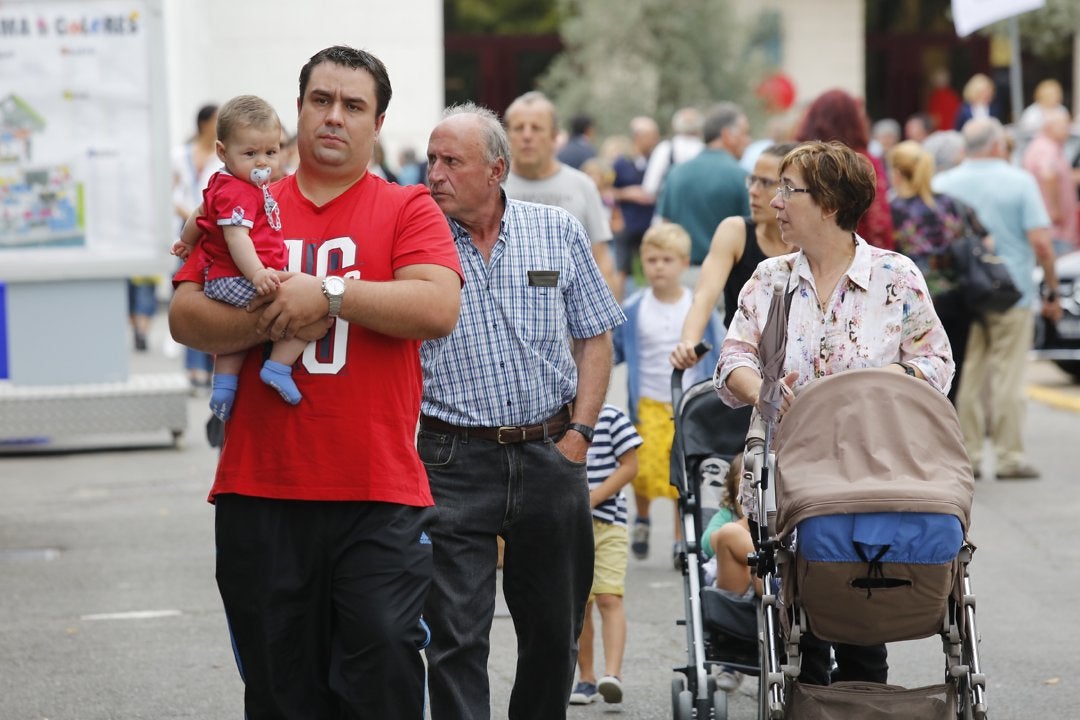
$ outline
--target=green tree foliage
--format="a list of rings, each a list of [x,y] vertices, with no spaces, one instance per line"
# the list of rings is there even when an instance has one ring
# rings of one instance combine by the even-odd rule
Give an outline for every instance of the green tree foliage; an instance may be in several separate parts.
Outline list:
[[[444,0],[444,24],[448,32],[466,34],[544,34],[557,32],[561,19],[557,0]]]
[[[636,115],[653,115],[665,130],[675,109],[686,106],[706,107],[724,99],[743,105],[752,120],[761,114],[753,89],[772,63],[779,29],[775,14],[760,14],[747,23],[739,21],[729,0],[559,0],[564,19],[560,31],[566,50],[554,61],[538,84],[553,99],[563,117],[582,112],[592,115],[599,135],[625,133],[628,120]]]
[[[1056,60],[1071,56],[1073,47],[1072,38],[1080,29],[1080,3],[1075,0],[1045,0],[1045,7],[1019,15],[1018,21],[1021,43],[1024,50],[1036,56],[1049,60]],[[987,35],[996,34],[1007,35],[1009,31],[1007,20],[987,27],[980,32]]]

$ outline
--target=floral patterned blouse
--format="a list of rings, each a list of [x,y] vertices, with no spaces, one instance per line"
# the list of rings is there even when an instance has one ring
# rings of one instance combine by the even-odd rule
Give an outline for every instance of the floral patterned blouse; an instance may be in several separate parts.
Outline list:
[[[966,232],[963,207],[947,195],[934,194],[935,207],[931,207],[918,195],[907,198],[895,198],[890,203],[897,250],[912,259],[922,272],[931,295],[935,297],[953,289],[956,283],[956,275],[948,247]]]
[[[713,382],[724,402],[733,407],[744,405],[726,388],[726,378],[736,367],[747,366],[759,372],[758,345],[768,312],[774,283],[778,281],[795,290],[789,313],[786,352],[782,375],[797,371],[796,388],[816,379],[847,370],[882,367],[901,360],[919,368],[930,384],[945,395],[951,385],[955,369],[949,341],[933,307],[926,284],[914,263],[903,255],[873,247],[856,235],[856,255],[831,296],[824,312],[819,305],[813,277],[803,252],[771,258],[761,263],[739,295],[739,306],[725,337]]]

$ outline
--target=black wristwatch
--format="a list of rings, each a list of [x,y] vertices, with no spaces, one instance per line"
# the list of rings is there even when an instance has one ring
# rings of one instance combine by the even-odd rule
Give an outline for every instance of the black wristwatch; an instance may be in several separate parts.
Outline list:
[[[1057,300],[1059,296],[1056,290],[1047,290],[1043,296],[1043,299],[1047,302],[1053,302]]]
[[[594,435],[594,428],[585,424],[572,422],[567,424],[566,428],[569,430],[574,430],[581,434],[587,441],[592,442]]]

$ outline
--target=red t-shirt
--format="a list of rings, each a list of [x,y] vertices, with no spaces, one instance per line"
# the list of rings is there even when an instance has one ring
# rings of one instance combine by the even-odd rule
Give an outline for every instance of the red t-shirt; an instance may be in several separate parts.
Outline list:
[[[243,368],[210,499],[223,492],[281,499],[378,501],[417,506],[433,505],[425,470],[416,453],[414,440],[421,395],[420,342],[389,337],[339,319],[324,339],[309,345],[292,374],[304,398],[297,407],[288,405],[258,377],[266,347],[251,348]],[[288,269],[321,276],[335,274],[375,281],[392,281],[395,269],[417,264],[435,264],[462,272],[446,219],[423,186],[399,187],[368,173],[349,190],[319,208],[301,194],[293,176],[281,180],[271,188],[279,203],[289,257]],[[202,282],[199,258],[193,255],[173,280]]]
[[[239,277],[243,275],[232,259],[224,237],[224,227],[240,225],[248,228],[249,236],[264,267],[279,270],[285,268],[287,256],[281,230],[273,227],[265,210],[263,193],[261,189],[226,172],[217,172],[211,178],[203,194],[205,214],[199,217],[197,222],[204,235],[200,241],[209,259],[208,280],[226,277]]]

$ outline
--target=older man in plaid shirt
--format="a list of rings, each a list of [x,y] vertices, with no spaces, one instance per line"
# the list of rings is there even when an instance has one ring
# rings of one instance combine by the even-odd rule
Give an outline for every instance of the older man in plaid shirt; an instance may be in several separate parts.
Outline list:
[[[450,109],[431,134],[428,150],[430,192],[448,218],[466,278],[459,324],[450,336],[421,345],[424,384],[418,448],[428,474],[440,517],[432,530],[435,576],[424,612],[433,632],[428,658],[432,718],[437,720],[489,718],[490,704],[487,668],[490,629],[494,610],[498,536],[505,538],[504,592],[518,635],[518,673],[510,701],[509,718],[564,718],[573,679],[579,634],[593,576],[593,542],[585,460],[594,425],[606,393],[612,361],[611,329],[625,320],[591,256],[589,240],[582,225],[563,209],[508,199],[502,189],[510,164],[507,135],[494,112],[470,104]]]

